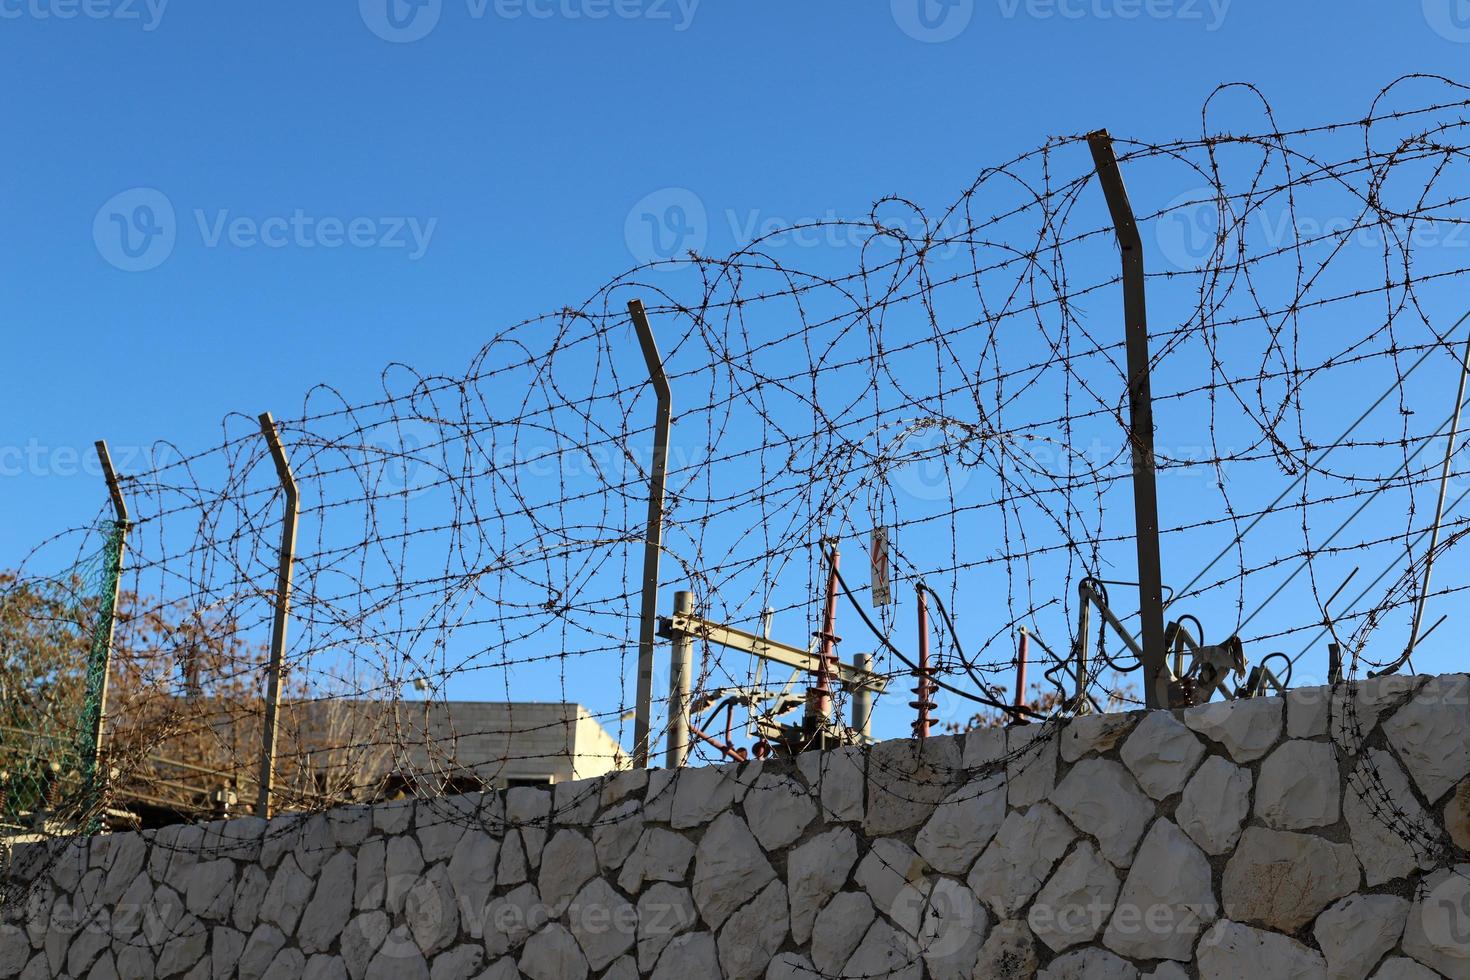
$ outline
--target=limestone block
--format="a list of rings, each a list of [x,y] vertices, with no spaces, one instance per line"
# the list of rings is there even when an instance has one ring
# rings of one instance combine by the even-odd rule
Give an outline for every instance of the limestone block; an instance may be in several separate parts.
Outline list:
[[[843,969],[841,976],[852,977],[882,977],[894,980],[921,980],[922,964],[914,939],[894,927],[880,916],[872,924]]]
[[[305,962],[301,976],[307,980],[349,980],[345,967],[340,957],[327,954],[316,954]]]
[[[1032,980],[1037,972],[1038,961],[1035,940],[1025,922],[1013,919],[998,923],[982,945],[973,977],[989,980]]]
[[[693,980],[693,978],[719,977],[719,966],[716,945],[713,935],[707,932],[681,934],[667,944],[649,980]]]
[[[1193,730],[1224,747],[1234,761],[1241,763],[1254,761],[1264,756],[1276,742],[1281,733],[1284,700],[1277,696],[1251,699],[1214,702],[1184,710],[1184,723]]]
[[[692,892],[697,907],[704,921],[713,928],[718,928],[734,911],[761,891],[775,877],[775,873],[742,819],[734,813],[724,813],[709,826],[697,847]],[[669,955],[667,948],[660,960],[660,967]]]
[[[849,828],[838,827],[816,836],[792,850],[787,857],[787,884],[791,906],[791,928],[793,938],[798,945],[805,944],[811,937],[812,924],[819,909],[842,888],[858,858],[857,838]]]
[[[788,931],[788,901],[785,886],[779,881],[772,881],[753,899],[732,914],[719,933],[718,950],[722,974],[728,980],[754,980],[763,976],[769,963],[785,941]]]
[[[1042,885],[1075,837],[1071,827],[1049,804],[1038,804],[1026,812],[1010,811],[994,839],[982,854],[968,876],[969,887],[999,918],[1010,918],[1018,913]]]
[[[910,911],[912,917],[911,934],[917,931],[919,915],[911,896],[904,894],[907,890],[918,888],[925,880],[927,866],[915,852],[899,840],[891,838],[881,838],[874,841],[870,850],[859,864],[854,876],[855,882],[867,892],[878,912],[892,917],[904,910]]]
[[[1128,874],[1102,941],[1109,949],[1134,959],[1167,959],[1189,961],[1197,936],[1218,916],[1218,904],[1213,893],[1211,868],[1205,854],[1168,818],[1159,818],[1151,827]]]
[[[351,916],[355,862],[352,854],[346,851],[339,851],[327,860],[319,874],[314,895],[302,916],[297,932],[297,943],[304,953],[324,953],[331,949]]]
[[[1423,893],[1415,898],[1407,918],[1402,943],[1402,951],[1421,964],[1455,980],[1470,978],[1470,918],[1466,911],[1470,906],[1470,864],[1461,864],[1451,868],[1445,868],[1428,875],[1423,882]]]
[[[1446,830],[1454,844],[1462,850],[1470,851],[1470,778],[1461,781],[1447,799],[1443,811],[1443,820]]]
[[[488,957],[494,958],[521,946],[530,935],[541,928],[547,920],[546,910],[534,886],[522,884],[505,895],[493,898],[487,907],[483,930],[484,941]]]
[[[1342,789],[1336,752],[1329,743],[1288,739],[1272,751],[1262,763],[1256,789],[1256,814],[1269,826],[1283,830],[1296,830],[1335,824],[1340,818]]]
[[[385,876],[384,907],[391,913],[395,914],[401,911],[404,896],[417,880],[424,867],[421,852],[417,843],[412,837],[399,836],[389,839],[385,859]]]
[[[553,922],[531,937],[526,943],[518,964],[520,972],[531,980],[584,980],[588,975],[588,964],[571,933],[561,924]]]
[[[919,740],[895,740],[874,745],[869,751],[867,777],[867,804],[864,821],[865,832],[870,836],[893,834],[919,825],[928,820],[937,805],[963,781],[960,744],[954,736]]]
[[[743,809],[748,823],[754,835],[767,852],[774,852],[788,846],[797,840],[816,815],[816,805],[804,787],[794,779],[774,773],[766,772],[759,777],[744,798]]]
[[[1055,952],[1061,952],[1075,945],[1092,941],[1102,929],[1113,909],[1120,886],[1116,873],[1091,842],[1081,841],[1066,857],[1038,893],[1027,917],[1033,934]]]
[[[751,784],[756,779],[760,764],[754,763],[747,766],[736,764],[687,768],[680,770],[674,784],[671,818],[671,824],[675,829],[686,830],[701,826],[732,809],[734,804],[744,799]]]
[[[1382,956],[1397,945],[1403,933],[1410,904],[1398,896],[1354,894],[1340,901],[1319,915],[1313,928],[1313,934],[1326,959],[1329,980],[1363,980]]]
[[[1126,867],[1135,848],[1155,813],[1155,806],[1144,794],[1124,767],[1111,759],[1089,758],[1077,763],[1053,791],[1051,800],[1079,829],[1095,838],[1102,854],[1117,867]]]
[[[1124,744],[1120,754],[1123,762],[1147,794],[1154,800],[1162,800],[1181,791],[1205,754],[1205,747],[1194,734],[1167,711],[1153,711],[1146,714]]]
[[[1326,980],[1326,966],[1321,954],[1286,936],[1259,930],[1228,920],[1222,920],[1201,940],[1197,960],[1201,980],[1266,980]]]
[[[581,887],[597,874],[598,867],[593,845],[581,832],[570,829],[560,829],[546,846],[540,872],[538,888],[543,901],[548,905],[553,918],[561,914]]]
[[[647,881],[679,882],[684,880],[695,853],[695,845],[683,836],[659,827],[650,827],[644,831],[632,853],[624,862],[618,880],[619,887],[631,894],[636,894]]]
[[[832,822],[853,822],[863,820],[866,757],[861,748],[856,746],[845,746],[834,751],[802,753],[798,758],[798,767],[811,790],[820,798],[823,819]]]
[[[1137,715],[1120,713],[1080,715],[1068,721],[1060,733],[1059,749],[1062,761],[1074,762],[1087,755],[1107,753],[1123,740],[1133,728],[1138,719]]]
[[[483,831],[471,829],[463,835],[450,858],[446,871],[460,910],[462,927],[476,939],[480,936],[480,923],[493,888],[500,843]]]
[[[209,930],[194,916],[186,916],[171,930],[169,939],[164,943],[157,962],[157,972],[159,977],[169,977],[185,973],[200,962],[207,948]]]
[[[279,929],[268,923],[261,923],[251,934],[245,945],[239,961],[239,973],[241,977],[260,977],[286,943],[286,937]]]
[[[353,894],[353,904],[356,909],[363,910],[382,907],[385,898],[387,841],[380,838],[364,842],[357,850],[355,861],[355,876]]]
[[[838,975],[867,932],[876,914],[871,899],[863,892],[841,892],[831,898],[816,916],[810,938],[810,948],[813,965],[821,973],[828,976]]]
[[[637,910],[602,878],[594,878],[578,892],[567,910],[568,925],[592,971],[601,971],[633,947],[637,934]]]
[[[694,927],[698,919],[689,889],[658,881],[639,897],[637,909],[637,933],[638,967],[645,974],[652,970],[665,946],[675,937]]]
[[[341,936],[340,951],[349,976],[354,980],[361,980],[373,958],[387,937],[390,927],[388,915],[378,908],[358,915],[347,924]]]
[[[315,882],[298,868],[293,855],[285,855],[277,867],[261,904],[259,916],[262,920],[275,923],[286,936],[294,934],[297,923],[314,889]]]
[[[1210,756],[1201,766],[1186,786],[1175,814],[1179,826],[1208,854],[1219,855],[1230,852],[1238,841],[1243,823],[1249,812],[1252,778],[1249,770],[1232,764],[1220,756]]]
[[[960,875],[966,874],[999,829],[1005,818],[1007,789],[1003,777],[994,775],[975,780],[957,790],[941,802],[916,838],[916,850],[932,867],[941,872]]]
[[[1431,678],[1418,689],[1408,703],[1399,708],[1382,723],[1390,743],[1404,763],[1415,783],[1431,803],[1437,801],[1470,773],[1470,678],[1465,675],[1447,675]]]
[[[1407,957],[1389,957],[1373,976],[1372,980],[1438,980],[1440,975],[1430,969]]]
[[[452,945],[459,932],[461,918],[453,890],[443,865],[434,865],[406,893],[403,909],[403,917],[418,948],[426,957],[430,957]]]
[[[980,948],[989,932],[990,918],[984,907],[969,889],[951,878],[938,878],[926,898],[917,944],[931,980],[972,980]]]
[[[378,832],[390,836],[406,833],[414,822],[414,813],[416,801],[412,798],[388,803],[378,804],[372,807],[373,825]]]
[[[1006,748],[1005,772],[1008,783],[1008,807],[1015,808],[1027,806],[1047,799],[1055,786],[1060,729],[1057,722],[1043,723],[1005,728]]]
[[[593,840],[600,867],[605,871],[614,871],[620,868],[635,846],[643,831],[644,824],[641,801],[634,799],[620,802],[602,814],[593,829]]]
[[[1067,953],[1058,957],[1037,975],[1038,980],[1138,980],[1140,974],[1136,967],[1108,951],[1097,948],[1086,948]]]
[[[1344,793],[1343,809],[1355,853],[1364,870],[1367,885],[1374,886],[1408,875],[1417,867],[1427,871],[1435,865],[1433,843],[1439,835],[1433,821],[1416,799],[1403,769],[1389,752],[1371,748],[1358,759]]]
[[[407,926],[398,926],[390,932],[371,961],[365,974],[365,980],[430,980],[428,962],[415,944]]]
[[[1291,689],[1286,695],[1287,737],[1294,739],[1310,739],[1327,735],[1332,688],[1324,686]]]
[[[1358,889],[1361,873],[1351,845],[1333,843],[1312,835],[1283,832],[1255,826],[1247,828],[1236,851],[1227,864],[1223,880],[1224,913],[1234,922],[1259,924],[1290,934],[1317,916],[1326,906]]]
[[[228,917],[229,905],[235,893],[235,865],[231,860],[222,859],[201,863],[195,866],[185,894],[185,906],[194,915],[214,921],[223,921]]]

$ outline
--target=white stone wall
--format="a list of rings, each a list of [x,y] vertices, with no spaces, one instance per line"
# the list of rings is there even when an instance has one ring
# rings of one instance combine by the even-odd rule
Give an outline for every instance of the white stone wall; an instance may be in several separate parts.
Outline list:
[[[531,980],[864,977],[940,978],[1375,978],[1470,977],[1470,679],[1458,676],[1387,679],[1185,711],[1127,714],[808,755],[789,761],[617,775],[554,787],[351,809],[264,823],[255,818],[16,849],[6,875],[0,977],[256,977],[334,980]]]

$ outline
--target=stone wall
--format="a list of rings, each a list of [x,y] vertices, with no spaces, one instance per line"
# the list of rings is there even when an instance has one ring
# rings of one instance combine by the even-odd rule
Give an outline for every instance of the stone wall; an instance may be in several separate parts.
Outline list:
[[[250,977],[373,980],[534,980],[860,977],[1251,978],[1470,976],[1470,709],[1466,676],[1397,678],[1185,711],[1120,714],[739,765],[616,775],[558,786],[334,811],[264,823],[254,818],[18,848],[11,854],[0,938],[0,977]]]

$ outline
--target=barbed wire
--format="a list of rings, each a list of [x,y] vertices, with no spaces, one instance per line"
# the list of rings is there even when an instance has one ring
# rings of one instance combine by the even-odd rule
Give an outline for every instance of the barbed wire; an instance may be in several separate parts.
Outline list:
[[[1010,687],[1021,625],[1064,651],[1092,642],[1077,633],[1077,583],[1135,578],[1127,386],[1116,244],[1082,136],[1064,136],[988,169],[943,208],[885,196],[862,221],[809,221],[766,234],[726,256],[679,255],[627,271],[579,303],[499,331],[455,376],[390,365],[367,400],[319,384],[278,425],[302,499],[286,663],[281,800],[288,810],[497,785],[552,754],[577,776],[628,767],[638,646],[641,561],[655,432],[654,400],[626,304],[642,300],[660,345],[674,401],[662,549],[661,610],[687,588],[702,616],[808,649],[829,577],[822,541],[865,556],[871,531],[886,530],[895,602],[880,604],[855,574],[852,599],[871,605],[840,651],[868,653],[888,686],[872,714],[879,737],[908,731],[905,685],[917,650],[908,596],[919,582],[943,605],[933,670],[955,719]],[[1425,559],[1423,498],[1440,484],[1437,463],[1457,374],[1470,254],[1470,199],[1454,193],[1470,163],[1470,89],[1444,78],[1409,76],[1383,90],[1363,118],[1285,130],[1254,87],[1226,85],[1205,103],[1198,137],[1116,143],[1146,234],[1163,553],[1173,612],[1191,611],[1217,637],[1241,634],[1257,663],[1276,641],[1316,631],[1301,660],[1330,634],[1355,670],[1396,660]],[[255,417],[227,416],[218,445],[198,450],[160,441],[147,468],[119,474],[131,515],[114,654],[106,799],[51,800],[37,834],[78,828],[126,798],[187,815],[208,812],[216,782],[248,799],[256,787],[282,510],[280,484]],[[770,664],[699,641],[693,689],[697,704],[773,683]],[[23,584],[96,550],[101,518],[43,541],[17,570]],[[1350,695],[1337,743],[1374,799],[1386,796]],[[1438,549],[1439,598],[1463,590],[1465,517],[1450,511]],[[1322,595],[1359,564],[1385,570],[1349,608],[1330,614]],[[1134,698],[1105,648],[1078,687]],[[1397,806],[1373,806],[1421,850],[1434,834]],[[610,736],[589,750],[562,736],[583,716]],[[668,676],[655,685],[655,734],[669,730]],[[573,720],[538,715],[531,700],[586,706]],[[793,239],[823,230],[853,247],[802,249]],[[1456,446],[1450,478],[1462,490],[1470,465]],[[505,702],[504,717],[489,723],[472,702]],[[1118,589],[1116,613],[1127,623],[1137,604]],[[1043,732],[1081,701],[1064,697]]]

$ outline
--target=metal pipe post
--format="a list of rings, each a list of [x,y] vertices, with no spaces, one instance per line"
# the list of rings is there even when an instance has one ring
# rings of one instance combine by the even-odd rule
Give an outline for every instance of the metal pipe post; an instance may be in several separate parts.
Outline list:
[[[1166,708],[1168,675],[1164,637],[1164,622],[1150,371],[1149,334],[1147,321],[1145,268],[1142,242],[1109,134],[1104,129],[1088,135],[1096,170],[1115,226],[1115,234],[1121,251],[1130,413],[1130,441],[1132,452],[1136,543],[1140,593],[1145,700],[1147,708]]]
[[[129,515],[105,440],[97,440],[95,447],[114,509],[116,523],[111,542],[113,551],[108,555],[106,569],[111,580],[95,625],[92,656],[87,675],[87,703],[90,716],[88,720],[92,743],[90,758],[84,760],[88,799],[96,799],[103,764],[107,699],[114,642],[117,604],[119,600],[121,575],[127,532],[130,525]]]
[[[918,638],[918,658],[917,683],[915,688],[916,700],[909,705],[917,710],[917,717],[913,727],[914,735],[922,740],[930,736],[930,710],[937,706],[932,700],[934,688],[929,679],[930,664],[929,651],[929,627],[926,590],[922,583],[916,583]]]
[[[654,336],[641,301],[634,299],[627,306],[636,329],[657,403],[647,516],[642,587],[634,733],[634,767],[648,767],[651,753],[650,736],[659,569],[662,545],[665,488],[672,405],[670,388]]]
[[[873,703],[873,695],[871,689],[865,686],[858,686],[853,689],[850,708],[851,714],[851,726],[865,741],[871,738],[871,730]],[[872,671],[874,661],[870,654],[857,654],[854,658],[854,666],[860,670]]]
[[[829,557],[829,573],[822,628],[814,634],[819,642],[815,684],[808,689],[805,712],[805,723],[809,736],[819,736],[830,720],[832,690],[830,683],[833,672],[833,665],[837,659],[836,647],[840,639],[835,633],[835,624],[840,556],[837,544],[834,539]]]
[[[1019,629],[1019,638],[1017,660],[1017,669],[1016,690],[1014,703],[1018,706],[1024,706],[1029,648],[1029,630],[1023,626]]]
[[[669,706],[669,721],[666,751],[666,766],[671,769],[686,765],[689,753],[690,711],[693,666],[692,659],[692,642],[690,634],[681,630],[675,632],[672,640]],[[687,615],[693,612],[692,592],[678,591],[674,595],[675,615]]]
[[[267,820],[271,817],[281,680],[287,632],[299,507],[297,486],[271,414],[267,411],[259,416],[261,430],[268,444],[285,497],[268,676],[257,810],[258,816]]]

